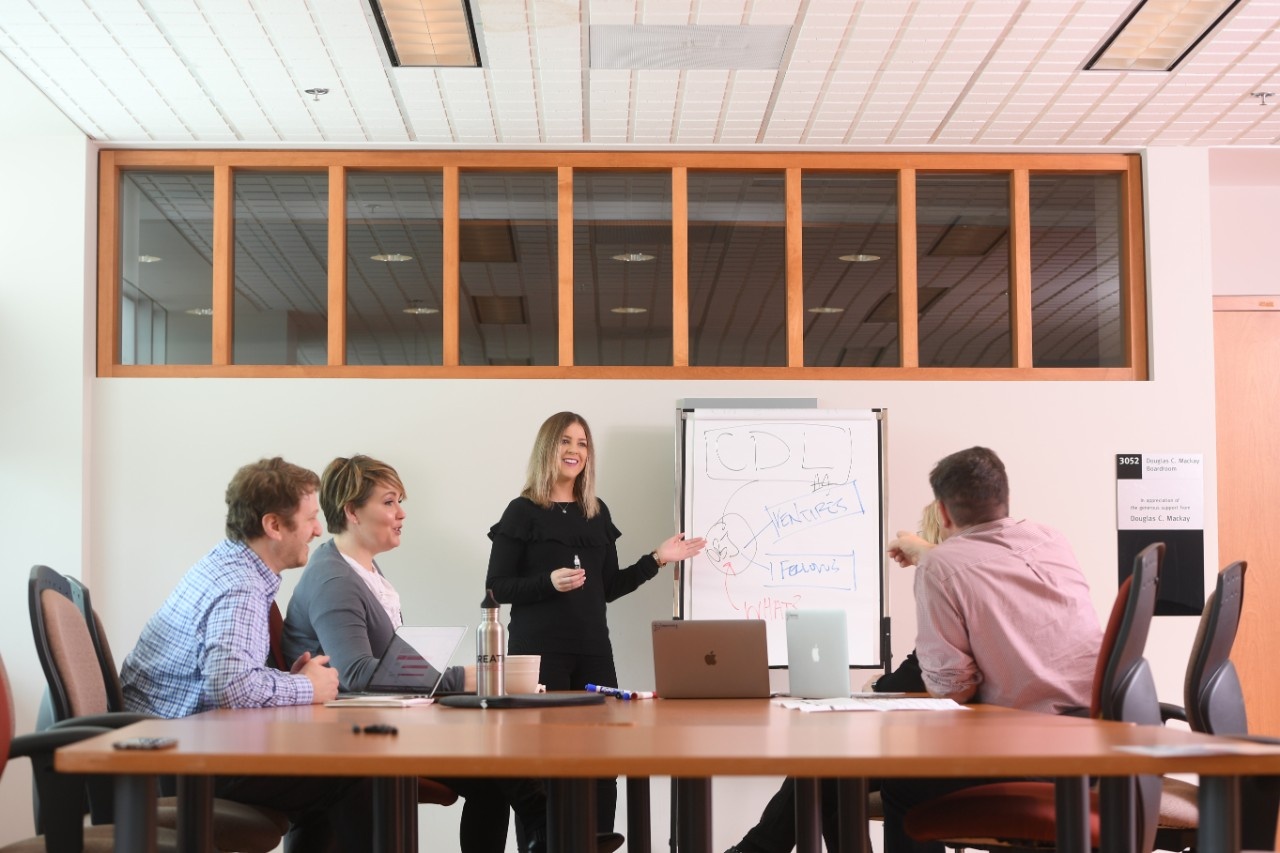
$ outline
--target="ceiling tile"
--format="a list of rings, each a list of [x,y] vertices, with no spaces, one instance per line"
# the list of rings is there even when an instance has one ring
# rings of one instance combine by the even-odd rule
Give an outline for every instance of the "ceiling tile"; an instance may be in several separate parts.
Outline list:
[[[1016,5],[1004,0],[905,3],[891,0],[472,0],[487,65],[482,70],[388,68],[365,0],[147,0],[6,0],[0,4],[0,51],[93,139],[122,143],[288,144],[305,142],[554,145],[753,145],[911,144],[1048,146],[1270,145],[1280,133],[1272,104],[1261,108],[1248,92],[1280,90],[1280,0],[1249,0],[1173,74],[1081,72],[1080,67],[1120,17],[1112,0],[1042,0]],[[792,27],[792,42],[779,71],[714,71],[584,70],[588,26],[636,25]],[[319,104],[301,93],[314,85],[332,90]]]

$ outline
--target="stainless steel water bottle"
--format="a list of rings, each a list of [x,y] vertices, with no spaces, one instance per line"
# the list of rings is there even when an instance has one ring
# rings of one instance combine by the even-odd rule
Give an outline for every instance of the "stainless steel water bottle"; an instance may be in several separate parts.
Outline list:
[[[491,590],[487,590],[486,598],[482,603],[482,615],[477,631],[476,679],[478,696],[502,696],[505,692],[503,659],[505,652],[505,637],[504,628],[499,620],[500,608]]]

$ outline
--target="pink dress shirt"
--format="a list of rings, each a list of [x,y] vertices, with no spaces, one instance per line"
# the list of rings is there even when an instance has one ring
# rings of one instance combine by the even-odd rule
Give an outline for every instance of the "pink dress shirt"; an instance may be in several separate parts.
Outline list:
[[[1101,631],[1087,583],[1065,538],[1053,529],[1031,522],[1007,518],[970,527],[952,536],[922,557],[914,580],[918,623],[917,652],[926,686],[935,694],[954,694],[976,684],[974,701],[1025,710],[1055,713],[1089,705]]]

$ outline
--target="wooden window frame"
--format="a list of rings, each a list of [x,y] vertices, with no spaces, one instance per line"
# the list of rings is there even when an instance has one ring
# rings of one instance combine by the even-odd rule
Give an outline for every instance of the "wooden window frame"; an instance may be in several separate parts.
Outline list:
[[[1148,376],[1147,294],[1141,158],[1138,154],[1002,154],[694,152],[128,150],[106,148],[99,153],[97,371],[99,377],[241,377],[699,379],[982,380],[1146,380]],[[545,170],[556,174],[558,188],[559,364],[552,366],[459,365],[459,173],[469,171]],[[672,364],[664,366],[577,366],[573,364],[573,175],[575,170],[670,171],[672,183]],[[771,171],[785,174],[787,366],[783,367],[689,366],[688,287],[688,174],[690,170]],[[346,176],[352,172],[440,170],[444,182],[442,365],[346,365]],[[801,183],[805,171],[893,173],[898,181],[900,367],[803,367],[803,279]],[[325,171],[329,179],[327,364],[320,365],[239,365],[233,363],[234,247],[234,177],[237,171]],[[1010,184],[1010,309],[1013,364],[1000,367],[919,367],[916,284],[916,179],[920,173],[1006,174]],[[129,170],[210,171],[214,179],[213,340],[211,365],[121,365],[120,179]],[[1032,364],[1029,178],[1042,174],[1115,174],[1121,176],[1121,309],[1126,367],[1036,368]]]

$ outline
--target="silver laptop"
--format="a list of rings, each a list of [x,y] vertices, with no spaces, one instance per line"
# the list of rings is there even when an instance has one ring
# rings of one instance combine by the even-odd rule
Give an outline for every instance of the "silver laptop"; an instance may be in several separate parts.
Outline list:
[[[435,694],[452,657],[462,638],[467,632],[467,627],[421,627],[401,626],[396,632],[388,646],[383,652],[366,688],[358,693],[344,693],[343,696],[362,695],[382,693],[406,693],[430,696]]]
[[[754,698],[770,696],[765,622],[761,620],[657,620],[652,623],[652,633],[656,690],[659,697],[666,699],[695,698]]]
[[[790,695],[799,698],[825,698],[848,697],[850,693],[850,677],[846,614],[844,610],[789,610],[786,614],[786,628]]]

